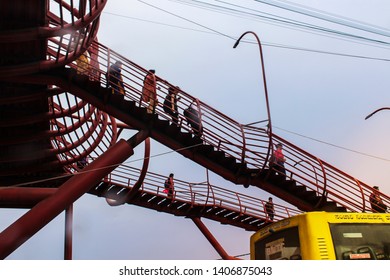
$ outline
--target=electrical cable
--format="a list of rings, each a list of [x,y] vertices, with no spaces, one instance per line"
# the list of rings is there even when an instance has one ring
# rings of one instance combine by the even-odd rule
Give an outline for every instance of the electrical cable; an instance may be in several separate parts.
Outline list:
[[[387,159],[382,157],[376,156],[366,153],[355,150],[337,145],[332,143],[321,140],[301,134],[285,129],[275,126],[272,127],[288,133],[295,135],[323,144],[351,152],[368,157],[375,158],[373,159],[378,159],[384,161],[390,162],[390,159]]]
[[[326,33],[329,35],[333,35],[346,37],[350,39],[366,41],[372,43],[377,43],[382,44],[386,46],[390,46],[390,43],[385,41],[373,39],[348,33],[326,28],[316,25],[305,23],[301,21],[294,20],[264,12],[259,11],[242,6],[230,3],[225,1],[215,0],[218,2],[238,8],[250,11],[251,12],[246,12],[239,10],[213,4],[207,3],[200,1],[192,0],[189,2],[195,2],[199,5],[191,5],[188,1],[178,0],[167,0],[180,3],[186,5],[194,6],[201,9],[206,9],[205,6],[212,6],[208,10],[213,10],[216,12],[233,15],[235,14],[239,14],[242,16],[248,16],[262,19],[269,22],[270,21],[274,23],[279,23],[279,25],[291,25],[300,30],[310,29],[314,32],[321,33]],[[367,29],[361,29],[359,30],[367,31]]]
[[[254,0],[255,2],[259,2],[268,5],[272,6],[292,12],[297,13],[325,21],[352,28],[362,31],[384,36],[386,37],[390,37],[390,30],[385,29],[377,26],[371,25],[337,15],[329,13],[323,11],[287,1],[269,0]]]
[[[306,48],[291,46],[279,44],[269,43],[263,43],[264,47],[265,46],[280,48],[294,50],[308,52],[340,56],[363,59],[382,61],[389,62],[390,58],[371,57],[369,56],[340,53],[335,52],[318,50]],[[234,37],[201,24],[170,12],[140,0],[137,1],[162,11],[179,18],[206,29],[210,31],[209,33],[219,35],[226,37],[235,41],[236,39]],[[256,44],[255,40],[244,40],[241,42],[247,43]],[[132,17],[129,17],[112,13],[111,15],[119,16],[128,18],[133,19]],[[159,22],[152,22],[156,24],[166,25],[166,24]],[[176,25],[168,25],[171,27],[182,28]],[[203,31],[195,29],[190,29],[192,31],[203,32]],[[151,21],[144,20],[144,21],[151,22]],[[141,18],[136,20],[142,20]],[[187,29],[189,28],[185,28],[183,29]]]
[[[224,13],[241,14],[257,18],[260,18],[264,20],[269,21],[283,25],[291,25],[295,27],[300,30],[310,29],[314,31],[314,32],[327,33],[327,34],[346,37],[350,39],[361,40],[373,43],[382,44],[389,47],[390,43],[385,41],[373,39],[344,32],[339,31],[332,29],[326,28],[316,25],[310,24],[300,21],[294,20],[264,12],[261,12],[256,10],[226,2],[226,1],[216,1],[218,2],[238,8],[250,11],[251,13],[229,8],[221,6],[214,5],[209,3],[205,3],[201,1],[192,0],[191,2],[201,3],[204,5],[209,5],[213,7],[215,11],[223,11]],[[188,5],[187,1],[176,0],[176,2]],[[202,8],[204,6],[199,5],[198,8]],[[366,31],[368,30],[361,29],[360,30]],[[175,0],[168,0],[173,1]]]

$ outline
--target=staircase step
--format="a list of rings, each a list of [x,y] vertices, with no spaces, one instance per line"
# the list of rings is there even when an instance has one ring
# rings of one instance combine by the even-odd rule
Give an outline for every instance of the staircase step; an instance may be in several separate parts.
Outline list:
[[[132,112],[135,107],[135,102],[133,101],[127,100],[123,100],[120,108],[124,111],[127,112]]]
[[[109,185],[109,183],[102,181],[95,187],[95,190],[102,189],[107,189]]]
[[[322,204],[319,208],[319,210],[330,212],[335,212],[339,210],[339,208],[335,202],[327,201],[323,203]]]
[[[154,121],[154,127],[160,130],[165,131],[170,127],[169,121],[168,120],[164,120],[158,119]]]
[[[225,152],[221,151],[213,151],[212,153],[211,151],[209,155],[211,155],[209,156],[217,160],[221,160],[221,159],[225,158]]]
[[[184,141],[187,146],[192,139],[193,139],[192,134],[187,132],[184,132],[179,134],[178,133],[177,138],[180,140]]]
[[[176,135],[179,133],[181,133],[181,128],[174,124],[172,124],[168,126],[165,128],[165,132],[168,134],[177,136]]]
[[[211,215],[216,215],[216,214],[221,212],[222,208],[220,208],[215,206],[211,208],[206,212]]]
[[[208,155],[214,151],[214,147],[210,145],[206,144],[204,145],[203,145],[198,148],[198,152],[199,152],[207,156]]]
[[[321,197],[318,197],[316,192],[314,191],[308,190],[304,192],[300,195],[303,199],[304,198],[308,201],[314,201],[318,202],[320,198]]]
[[[240,163],[239,165],[234,158],[230,157],[226,157],[221,160],[221,164],[228,169],[232,170],[235,174],[239,169],[240,167]]]
[[[302,196],[307,191],[305,186],[301,185],[296,185],[296,183],[294,180],[294,185],[289,185],[289,188],[292,192],[298,196]]]
[[[101,86],[100,82],[96,81],[92,81],[88,79],[89,80],[85,81],[86,85],[86,88],[91,92],[96,93],[100,91]]]
[[[123,101],[124,101],[124,97],[123,95],[111,94],[110,98],[109,96],[109,101],[112,105],[117,107],[120,108]]]

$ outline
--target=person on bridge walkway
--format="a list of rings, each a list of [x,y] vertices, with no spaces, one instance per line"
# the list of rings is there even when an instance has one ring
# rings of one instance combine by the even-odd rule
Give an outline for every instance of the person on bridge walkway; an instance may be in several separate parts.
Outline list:
[[[173,199],[174,189],[174,175],[172,172],[166,180],[164,184],[164,186],[167,191],[167,198],[169,199]]]
[[[77,166],[80,170],[87,166],[88,164],[88,160],[87,156],[82,157],[77,163]]]
[[[186,119],[187,123],[191,127],[194,134],[200,138],[202,135],[203,131],[203,127],[201,121],[201,116],[197,109],[195,109],[192,103],[191,103],[189,107],[183,111],[183,113]]]
[[[178,125],[178,110],[177,101],[181,98],[176,96],[179,93],[180,89],[178,86],[174,87],[175,86],[170,86],[168,90],[168,93],[165,98],[163,106],[164,112],[165,112],[171,117],[172,121],[172,123]]]
[[[150,103],[149,104],[147,108],[147,113],[151,114],[156,112],[155,111],[156,107],[158,103],[156,86],[157,82],[154,69],[150,69],[145,77],[143,84],[142,97],[142,101]]]
[[[77,70],[77,74],[88,75],[89,75],[89,70],[90,64],[89,66],[90,61],[89,59],[89,55],[88,51],[85,51],[84,53],[79,56],[76,60]]]
[[[373,212],[384,213],[386,213],[387,209],[387,207],[383,202],[380,196],[379,189],[379,187],[378,186],[374,186],[373,192],[371,193],[370,198],[371,207]]]
[[[276,144],[276,150],[275,150],[272,158],[273,161],[272,166],[275,171],[285,179],[286,177],[286,171],[284,165],[286,159],[283,153],[283,146],[281,143],[277,143],[279,144]]]
[[[125,95],[125,92],[123,80],[121,72],[123,63],[120,61],[116,61],[114,64],[109,67],[107,74],[108,86],[111,88],[112,94],[123,95]]]
[[[274,209],[274,205],[272,197],[269,197],[268,201],[265,204],[265,211],[267,215],[267,218],[271,221],[275,220],[274,219],[275,210]]]

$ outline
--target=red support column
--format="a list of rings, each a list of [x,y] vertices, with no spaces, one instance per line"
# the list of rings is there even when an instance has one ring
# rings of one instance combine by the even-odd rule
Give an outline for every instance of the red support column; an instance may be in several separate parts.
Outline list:
[[[197,218],[192,218],[193,221],[204,235],[214,248],[220,255],[224,260],[238,260],[240,259],[231,256],[227,254],[227,253],[222,247],[212,234],[204,224],[204,223],[201,222],[200,218],[196,217]]]
[[[66,209],[65,214],[65,233],[64,252],[64,259],[67,260],[72,260],[72,247],[73,241],[72,243],[73,231],[73,204],[72,204]]]

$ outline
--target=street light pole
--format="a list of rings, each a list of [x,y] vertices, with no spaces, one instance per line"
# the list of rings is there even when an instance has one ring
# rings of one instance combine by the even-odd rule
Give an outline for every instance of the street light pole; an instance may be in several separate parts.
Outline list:
[[[271,118],[269,102],[267,86],[266,79],[264,62],[263,58],[262,47],[260,40],[256,33],[255,33],[251,31],[247,31],[240,36],[232,48],[236,48],[240,42],[240,41],[246,34],[250,34],[254,35],[257,41],[259,48],[260,56],[260,60],[262,68],[262,75],[264,86],[265,97],[266,103],[267,112],[268,120],[268,129],[270,137],[271,140],[272,138],[272,129]]]
[[[367,116],[365,117],[365,121],[366,120],[372,116],[376,113],[382,110],[390,110],[390,107],[385,107],[378,109],[373,112]]]
[[[273,151],[273,143],[272,138],[273,136],[272,131],[272,127],[270,110],[268,94],[266,79],[264,62],[262,50],[262,46],[259,38],[256,33],[255,33],[251,31],[247,31],[240,36],[234,45],[233,48],[237,47],[240,41],[246,34],[250,34],[254,35],[257,41],[259,49],[261,66],[262,66],[262,75],[264,87],[266,106],[267,110],[268,122],[268,134],[269,138],[268,149],[265,162],[263,168],[264,169],[268,160],[270,157],[270,155]]]

